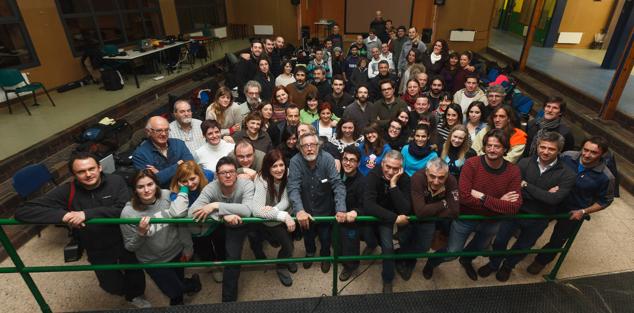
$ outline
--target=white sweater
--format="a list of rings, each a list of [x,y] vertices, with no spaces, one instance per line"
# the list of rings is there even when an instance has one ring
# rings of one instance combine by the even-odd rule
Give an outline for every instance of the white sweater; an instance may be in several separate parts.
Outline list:
[[[219,144],[215,146],[208,143],[203,144],[202,146],[193,153],[194,160],[203,168],[211,171],[215,173],[216,169],[216,165],[219,159],[230,154],[234,149],[234,144],[221,139]]]

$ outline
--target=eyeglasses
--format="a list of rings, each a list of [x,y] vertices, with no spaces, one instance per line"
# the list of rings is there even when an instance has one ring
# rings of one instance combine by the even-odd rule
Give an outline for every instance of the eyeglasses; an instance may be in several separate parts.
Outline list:
[[[305,149],[309,148],[307,149],[317,148],[318,146],[318,144],[316,143],[311,143],[309,144],[305,144],[299,145],[303,148]]]
[[[387,87],[389,88],[382,88],[381,91],[388,91],[394,89],[391,87]]]
[[[398,130],[400,131],[401,129],[401,127],[398,127],[390,125],[389,128],[389,129]]]
[[[234,176],[232,175],[236,174],[236,170],[230,170],[228,171],[222,171],[217,173],[219,177],[220,176]]]
[[[358,160],[353,158],[344,158],[346,157],[342,158],[342,163],[358,163]]]
[[[156,129],[150,128],[150,129],[153,133],[162,134],[168,134],[169,132],[169,128],[163,129]]]

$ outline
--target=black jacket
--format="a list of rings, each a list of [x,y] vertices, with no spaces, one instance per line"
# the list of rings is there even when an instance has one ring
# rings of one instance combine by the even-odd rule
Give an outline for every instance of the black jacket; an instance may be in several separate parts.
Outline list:
[[[363,202],[363,195],[366,187],[365,178],[362,174],[357,171],[354,176],[350,177],[346,177],[345,174],[342,176],[344,180],[344,184],[346,188],[346,207],[348,212],[353,210],[357,211],[358,216],[365,215],[365,212]]]
[[[561,152],[575,150],[575,141],[571,131],[567,125],[562,121],[561,121],[558,128],[548,130],[553,131],[558,133],[564,137],[564,146]],[[525,150],[524,151],[524,156],[528,156],[530,152],[531,143],[537,134],[540,128],[539,124],[536,123],[538,119],[533,119],[527,123],[526,131],[528,137]]]
[[[382,98],[382,93],[380,87],[380,82],[383,80],[388,79],[392,81],[395,88],[395,95],[396,97],[399,80],[398,76],[391,73],[387,74],[389,75],[384,76],[380,75],[380,74],[369,80],[369,100],[374,102]]]
[[[521,159],[517,164],[520,169],[523,181],[527,181],[527,186],[522,189],[522,197],[523,203],[520,208],[520,212],[528,213],[547,214],[552,214],[558,212],[557,208],[567,197],[575,185],[576,179],[576,174],[559,159],[555,165],[547,170],[541,175],[536,156],[532,156]],[[555,186],[559,186],[559,191],[552,193],[547,191]]]
[[[323,101],[331,104],[333,113],[338,117],[342,117],[344,112],[345,108],[355,100],[350,94],[344,92],[340,98],[335,98],[332,92],[323,97]]]
[[[84,211],[87,220],[94,218],[119,218],[122,210],[126,203],[131,200],[129,191],[123,178],[116,175],[109,175],[103,174],[100,186],[93,190],[87,190],[79,184],[72,182],[61,185],[45,195],[33,200],[28,201],[16,210],[15,218],[21,221],[31,223],[61,224],[63,216],[67,213],[70,193],[70,184],[75,184],[75,193],[70,206],[73,211]],[[99,251],[110,250],[115,247],[123,244],[119,225],[115,224],[110,225],[101,224],[99,225],[89,225],[79,230],[79,235],[82,245],[86,250]]]
[[[365,213],[379,218],[383,223],[392,224],[394,223],[398,215],[409,215],[412,213],[411,206],[411,192],[410,179],[405,173],[400,177],[395,188],[390,188],[389,183],[383,177],[381,167],[377,166],[370,172],[366,178],[366,191],[364,197],[364,205]]]

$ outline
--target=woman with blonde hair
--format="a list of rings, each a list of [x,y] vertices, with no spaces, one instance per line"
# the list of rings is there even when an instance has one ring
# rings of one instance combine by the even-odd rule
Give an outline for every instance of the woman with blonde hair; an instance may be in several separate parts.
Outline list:
[[[465,161],[469,158],[476,155],[476,153],[471,147],[472,143],[466,126],[459,124],[452,127],[442,148],[441,158],[449,167],[449,173],[453,175],[457,179],[459,178],[462,166],[463,166]]]
[[[205,186],[214,179],[214,175],[211,171],[203,169],[197,164],[191,160],[182,163],[178,166],[170,184],[170,199],[176,205],[180,204],[179,210],[185,212],[196,200]],[[224,228],[218,224],[207,224],[204,228],[197,224],[189,226],[193,243],[193,250],[200,260],[207,261],[221,261],[225,259],[225,237]],[[222,270],[214,266],[211,271],[213,280],[219,283],[222,282]],[[175,202],[179,195],[181,196],[180,202]]]
[[[221,125],[221,135],[226,136],[231,135],[241,129],[242,115],[238,104],[233,103],[233,96],[229,88],[222,86],[217,91],[213,103],[209,105],[206,111],[206,119],[215,120]]]

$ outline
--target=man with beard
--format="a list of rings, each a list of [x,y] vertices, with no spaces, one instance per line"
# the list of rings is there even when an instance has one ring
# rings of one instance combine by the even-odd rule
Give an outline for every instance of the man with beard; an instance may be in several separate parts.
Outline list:
[[[288,90],[290,98],[301,110],[306,106],[306,96],[309,94],[318,94],[318,89],[307,81],[307,74],[308,72],[306,68],[302,66],[297,66],[295,70],[295,76],[296,82],[290,84],[286,87]]]
[[[260,95],[261,91],[261,87],[260,83],[254,80],[249,80],[244,87],[244,93],[246,97],[246,101],[239,105],[241,115],[243,119],[251,112],[257,109],[257,108],[261,102]]]
[[[170,123],[169,128],[170,129],[169,138],[174,138],[182,140],[190,151],[192,153],[202,146],[205,142],[204,136],[201,130],[202,121],[197,119],[192,118],[192,113],[191,106],[187,100],[177,100],[174,104],[173,115],[175,120]]]
[[[391,80],[387,79],[380,82],[380,87],[383,98],[375,102],[374,102],[373,106],[375,110],[376,118],[381,126],[385,126],[390,119],[394,117],[397,111],[402,110],[408,111],[408,106],[402,99],[395,96],[395,84]]]
[[[313,75],[312,84],[317,88],[318,92],[318,99],[323,100],[327,95],[332,93],[332,89],[325,75],[325,71],[323,67],[317,66],[313,71]]]
[[[301,153],[296,155],[290,160],[287,190],[289,199],[298,222],[303,230],[306,257],[314,257],[316,250],[315,239],[318,235],[320,242],[320,256],[330,256],[331,236],[331,225],[327,223],[310,223],[314,216],[333,216],[336,212],[346,214],[346,191],[337,171],[334,158],[330,154],[321,151],[318,136],[313,133],[305,133],[300,136],[298,141]],[[321,271],[326,274],[330,269],[331,264],[327,262],[321,262]],[[305,262],[303,266],[306,270],[312,266],[312,262]]]
[[[569,128],[563,120],[562,117],[566,110],[566,103],[562,98],[555,96],[547,99],[544,105],[544,116],[536,118],[530,121],[527,126],[527,133],[528,137],[527,144],[529,145],[529,149],[525,149],[525,156],[534,155],[537,150],[537,139],[539,135],[545,132],[556,132],[563,136],[565,141],[563,149],[560,151],[570,151],[574,149],[574,138]]]
[[[430,101],[430,111],[435,111],[438,107],[440,102],[440,98],[441,94],[444,89],[444,81],[439,77],[435,77],[431,79],[430,88],[428,91],[423,94],[426,95]]]
[[[344,111],[343,116],[344,118],[349,119],[353,121],[354,125],[360,129],[363,129],[373,121],[373,117],[376,117],[372,103],[368,101],[368,87],[364,86],[358,86],[356,93],[356,101],[352,102]]]

